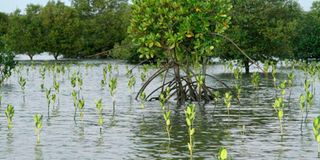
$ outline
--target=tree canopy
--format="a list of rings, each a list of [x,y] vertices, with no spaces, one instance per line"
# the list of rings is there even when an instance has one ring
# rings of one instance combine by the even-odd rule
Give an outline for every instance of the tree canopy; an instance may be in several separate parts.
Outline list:
[[[230,29],[226,34],[229,37],[251,58],[256,61],[260,61],[269,60],[275,58],[293,58],[293,41],[298,27],[297,22],[302,13],[302,9],[296,1],[290,0],[274,0],[270,1],[260,0],[242,0],[240,1],[233,1],[232,22]],[[249,59],[243,55],[234,47],[228,41],[224,40],[221,47],[218,48],[220,55],[218,56],[223,59],[232,60],[236,59],[242,61],[245,65],[247,73],[249,70]]]

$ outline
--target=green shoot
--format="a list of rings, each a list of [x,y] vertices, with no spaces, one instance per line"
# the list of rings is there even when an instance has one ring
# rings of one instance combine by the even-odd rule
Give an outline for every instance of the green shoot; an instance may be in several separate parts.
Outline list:
[[[194,142],[193,137],[195,133],[195,129],[193,124],[195,119],[195,104],[190,104],[187,106],[187,110],[185,110],[186,121],[188,128],[189,139],[188,146],[189,151],[190,155],[191,158],[193,155]]]
[[[51,92],[51,88],[47,89],[45,91],[47,101],[48,109],[49,109],[51,101],[50,96]]]
[[[225,97],[224,102],[227,108],[228,115],[229,117],[229,114],[231,106],[231,102],[232,96],[230,92],[226,92],[225,95]]]
[[[51,95],[51,98],[52,102],[54,108],[55,106],[56,101],[56,97],[57,97],[55,93]]]
[[[278,97],[275,101],[273,107],[274,105],[274,108],[277,112],[278,113],[278,117],[280,125],[281,136],[282,134],[283,136],[283,129],[282,124],[283,114],[284,104],[283,99],[282,97]]]
[[[219,91],[215,91],[211,94],[214,94],[212,96],[215,103],[215,107],[217,104],[220,96],[220,92]]]
[[[114,103],[115,100],[115,96],[117,85],[117,78],[116,77],[112,77],[109,82],[110,95],[111,95]]]
[[[129,92],[131,95],[133,91],[133,87],[134,87],[136,83],[136,79],[135,76],[132,75],[129,80],[128,82]]]
[[[55,81],[54,80],[53,85],[55,90],[58,94],[60,91],[60,86],[59,82]]]
[[[42,120],[43,116],[41,114],[37,114],[35,115],[34,116],[35,130],[37,137],[37,143],[40,143],[40,133],[42,129],[43,125],[42,127]]]
[[[144,82],[146,81],[146,78],[147,76],[143,71],[140,76],[141,81]]]
[[[305,95],[301,94],[299,97],[299,104],[302,115],[301,120],[300,130],[302,133],[302,126],[304,113],[306,105],[306,99]]]
[[[109,63],[107,66],[108,71],[110,74],[111,76],[112,70],[112,65]]]
[[[78,102],[78,107],[80,111],[80,118],[83,119],[84,114],[84,110],[85,100],[84,99],[80,99]]]
[[[218,158],[218,160],[227,160],[228,158],[228,152],[226,148],[222,147],[219,149]]]
[[[142,92],[139,97],[139,98],[141,102],[141,108],[144,108],[145,107],[144,103],[145,103],[146,96],[145,92]]]
[[[18,82],[23,92],[25,91],[26,79],[21,76],[20,75]]]
[[[320,122],[319,124],[320,120],[320,116],[318,116],[318,117],[314,119],[313,124],[313,131],[315,138],[318,143],[318,155],[320,152]]]
[[[12,121],[14,114],[15,110],[14,112],[14,107],[10,104],[8,104],[6,110],[5,111],[5,115],[7,119],[8,127],[8,128],[12,128],[13,124],[12,125]]]
[[[168,86],[165,91],[165,92],[160,94],[160,104],[162,109],[163,115],[165,121],[167,134],[170,142],[170,134],[172,127],[170,117],[171,112],[168,105],[168,107],[165,106],[167,105],[165,105],[169,97],[170,92],[170,88]]]
[[[104,123],[104,119],[102,114],[103,110],[102,99],[98,99],[100,100],[95,100],[96,108],[97,108],[99,117],[98,122],[99,127],[100,125],[100,132],[102,132],[102,127]]]
[[[252,83],[255,88],[259,87],[260,77],[259,73],[257,72],[255,72],[253,73],[251,79],[252,77]]]

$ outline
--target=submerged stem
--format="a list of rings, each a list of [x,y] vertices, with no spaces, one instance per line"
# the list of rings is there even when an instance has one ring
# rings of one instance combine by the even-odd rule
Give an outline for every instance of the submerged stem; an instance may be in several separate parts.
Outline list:
[[[279,119],[280,125],[281,135],[283,135],[283,130],[282,121],[283,120]]]

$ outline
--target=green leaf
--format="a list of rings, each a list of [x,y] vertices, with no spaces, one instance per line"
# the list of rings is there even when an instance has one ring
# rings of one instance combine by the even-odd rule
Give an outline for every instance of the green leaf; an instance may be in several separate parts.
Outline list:
[[[155,44],[157,47],[161,47],[163,46],[159,43],[161,42],[155,42]]]
[[[191,126],[191,122],[190,119],[186,118],[187,125],[190,126]]]
[[[195,131],[195,128],[193,128],[190,130],[190,134],[191,136],[194,135]]]
[[[222,150],[221,148],[220,155],[219,156],[221,160],[226,160],[228,158],[228,154],[227,149],[223,148]]]
[[[278,118],[281,119],[283,118],[283,110],[282,109],[278,111]]]
[[[167,121],[166,119],[166,125],[169,126],[171,125],[171,122],[169,118]]]
[[[315,136],[318,137],[316,139],[319,144],[320,142],[320,135]]]

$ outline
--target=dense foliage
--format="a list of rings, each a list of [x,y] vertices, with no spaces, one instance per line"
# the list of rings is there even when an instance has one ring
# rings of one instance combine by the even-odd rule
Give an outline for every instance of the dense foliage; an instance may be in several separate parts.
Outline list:
[[[13,60],[13,54],[7,50],[4,39],[6,37],[4,37],[7,33],[8,26],[9,22],[9,19],[7,15],[3,13],[0,13],[0,84],[2,83],[4,79],[8,77],[11,73],[11,69],[14,67],[15,63]]]
[[[63,2],[57,1],[50,1],[44,6],[29,4],[24,12],[18,10],[8,15],[8,30],[4,40],[1,44],[6,44],[7,48],[16,54],[27,54],[32,59],[34,55],[46,52],[53,55],[57,59],[61,54],[65,57],[81,58],[82,57],[92,57],[97,54],[101,56],[110,55],[110,51],[116,43],[121,43],[126,37],[127,33],[126,33],[130,15],[130,6],[126,0],[73,0],[71,6],[67,6]]]
[[[249,57],[256,61],[263,61],[275,58],[293,58],[293,41],[298,27],[297,22],[302,13],[302,10],[297,2],[292,0],[274,0],[270,1],[260,0],[242,0],[242,1],[233,1],[232,20],[232,24],[226,35],[232,39]],[[220,53],[219,57],[223,59],[232,60],[236,59],[244,63],[247,72],[249,72],[249,59],[240,53],[234,46],[230,45],[230,41],[224,40],[223,46],[218,48]]]
[[[302,15],[298,22],[299,27],[296,32],[298,33],[294,41],[295,47],[295,57],[301,59],[315,58],[318,59],[320,58],[320,28],[320,2],[317,1],[313,3],[313,4],[310,12],[307,12]]]
[[[195,86],[193,82],[196,76],[192,71],[194,67],[202,66],[202,74],[205,78],[206,74],[206,66],[208,63],[208,57],[215,55],[214,49],[217,45],[218,41],[213,35],[214,33],[221,34],[228,28],[230,19],[228,12],[232,7],[230,1],[222,0],[199,1],[193,0],[151,0],[147,1],[139,0],[134,0],[132,8],[132,16],[131,23],[128,30],[133,40],[134,44],[138,47],[139,58],[154,59],[158,62],[162,62],[163,66],[163,70],[158,71],[163,72],[173,68],[175,77],[173,81],[176,87],[172,91],[177,93],[178,101],[184,102],[189,99],[196,100],[200,100],[202,96],[200,92],[202,87],[204,87],[204,92],[208,91],[205,85]],[[186,78],[181,77],[187,74]],[[184,87],[186,82],[188,87]]]

